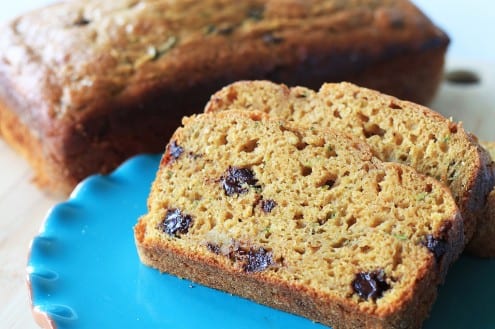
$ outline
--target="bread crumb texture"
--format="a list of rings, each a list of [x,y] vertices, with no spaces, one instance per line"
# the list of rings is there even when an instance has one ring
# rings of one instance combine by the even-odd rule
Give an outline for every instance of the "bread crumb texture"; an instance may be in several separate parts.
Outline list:
[[[480,146],[475,138],[463,129],[462,124],[456,123],[425,107],[348,83],[326,83],[317,92],[303,87],[290,88],[267,81],[244,81],[230,85],[213,95],[205,110],[207,112],[237,109],[259,110],[271,115],[315,129],[328,128],[336,129],[350,134],[363,140],[370,146],[374,155],[383,161],[402,163],[411,166],[421,173],[433,177],[449,187],[459,207],[465,222],[465,241],[468,242],[476,229],[480,231],[487,230],[487,226],[476,227],[479,218],[484,216],[483,211],[488,193],[492,190],[495,182],[490,157]],[[494,243],[485,237],[473,251],[476,255],[485,253],[481,245]],[[495,218],[481,221],[484,225],[495,226]]]
[[[408,166],[382,162],[373,156],[368,146],[359,140],[331,130],[302,129],[295,124],[268,118],[264,113],[233,110],[190,117],[184,120],[184,127],[178,129],[168,146],[148,200],[149,212],[141,218],[136,228],[136,238],[139,249],[151,251],[155,260],[163,253],[179,253],[236,276],[243,275],[274,285],[283,285],[295,291],[305,291],[316,299],[329,300],[346,308],[358,310],[374,317],[385,317],[405,307],[425,280],[434,288],[441,279],[439,274],[459,253],[462,247],[462,224],[455,202],[446,188],[434,179],[420,175]],[[158,262],[153,265],[163,270],[168,266]]]

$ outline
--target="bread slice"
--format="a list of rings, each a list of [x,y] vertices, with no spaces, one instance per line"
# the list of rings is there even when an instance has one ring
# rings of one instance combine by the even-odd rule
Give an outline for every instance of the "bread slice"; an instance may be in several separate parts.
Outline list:
[[[403,163],[414,167],[417,171],[435,178],[449,186],[464,218],[465,242],[472,241],[468,246],[468,250],[479,256],[495,256],[495,249],[487,250],[485,246],[494,243],[495,235],[484,234],[495,230],[495,216],[490,215],[484,220],[484,208],[487,196],[494,186],[494,177],[491,160],[486,151],[482,149],[474,137],[463,129],[462,125],[454,122],[427,108],[348,83],[324,84],[318,92],[301,87],[290,88],[266,81],[244,81],[230,85],[213,95],[205,110],[209,112],[240,108],[258,110],[317,129],[328,127],[341,130],[365,140],[371,147],[374,155],[382,160]],[[472,240],[473,234],[476,230],[482,234],[475,234]]]
[[[341,133],[325,129],[307,130],[254,111],[227,111],[184,118],[183,125],[174,133],[163,157],[148,200],[148,213],[141,217],[135,228],[135,238],[141,262],[163,271],[242,296],[338,328],[419,328],[427,315],[436,295],[437,284],[442,280],[447,269],[463,248],[463,223],[454,200],[446,187],[434,179],[419,174],[410,167],[394,163],[384,163],[373,156],[367,144]]]
[[[474,236],[470,245],[473,249],[477,250],[477,255],[484,257],[495,257],[495,189],[494,189],[489,193],[484,211],[484,216],[478,219],[478,226],[480,229],[475,231]],[[489,153],[492,159],[495,159],[495,142],[490,142],[484,141],[480,143]]]

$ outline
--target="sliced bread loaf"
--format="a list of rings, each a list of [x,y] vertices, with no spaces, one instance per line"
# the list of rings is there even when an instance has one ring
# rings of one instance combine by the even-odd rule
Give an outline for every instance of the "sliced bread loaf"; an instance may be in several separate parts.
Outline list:
[[[443,278],[447,269],[463,248],[463,223],[454,200],[446,187],[434,179],[419,174],[410,167],[394,163],[385,163],[374,157],[366,143],[338,132],[323,129],[307,130],[254,111],[226,111],[195,116],[183,120],[184,126],[176,131],[167,147],[148,200],[148,213],[141,217],[135,228],[135,239],[142,262],[163,271],[242,296],[338,328],[419,328],[427,315],[436,295],[437,285]]]
[[[495,256],[495,249],[487,250],[485,245],[494,245],[495,235],[485,233],[495,231],[495,215],[484,219],[486,198],[495,184],[491,158],[480,146],[474,137],[464,130],[462,126],[423,106],[408,102],[348,83],[324,84],[318,92],[301,87],[290,88],[266,81],[242,81],[228,86],[213,95],[205,110],[211,112],[238,108],[260,110],[278,117],[317,129],[328,127],[350,133],[364,140],[371,146],[373,154],[382,160],[403,163],[414,167],[417,171],[435,178],[449,186],[464,218],[465,239],[466,243],[471,240],[476,229],[482,234],[476,234],[468,248],[472,253],[481,256]]]

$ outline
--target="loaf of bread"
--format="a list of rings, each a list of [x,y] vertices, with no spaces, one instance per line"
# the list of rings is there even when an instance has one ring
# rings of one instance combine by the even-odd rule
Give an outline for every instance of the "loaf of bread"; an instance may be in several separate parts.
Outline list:
[[[335,328],[420,328],[435,298],[438,283],[442,280],[449,265],[463,249],[463,224],[455,202],[447,188],[436,180],[419,174],[410,167],[394,163],[384,163],[374,157],[366,143],[338,132],[323,129],[309,130],[275,119],[268,119],[262,112],[233,110],[194,116],[183,120],[184,126],[176,131],[168,145],[148,199],[148,213],[141,217],[135,228],[135,237],[141,261],[160,270],[307,317]]]
[[[465,242],[470,241],[475,231],[492,233],[495,229],[495,216],[484,220],[484,210],[487,195],[493,188],[495,182],[491,159],[488,154],[471,135],[464,130],[462,126],[427,108],[348,83],[324,84],[318,92],[302,87],[291,88],[266,81],[245,81],[232,84],[213,95],[205,110],[207,112],[241,108],[264,111],[272,115],[317,129],[329,127],[350,133],[364,140],[370,145],[375,156],[382,160],[403,163],[414,167],[417,171],[435,178],[449,186],[464,218]],[[468,249],[476,255],[488,256],[485,246],[494,244],[495,235],[476,234]],[[491,247],[491,256],[495,257],[495,250]]]
[[[109,172],[128,157],[141,152],[163,152],[166,142],[184,115],[201,112],[211,93],[232,82],[242,79],[268,79],[279,82],[316,87],[327,81],[351,81],[422,103],[430,100],[441,79],[445,51],[449,41],[446,35],[440,30],[412,4],[405,0],[312,0],[305,1],[283,0],[251,0],[241,1],[219,0],[192,1],[140,0],[77,0],[64,2],[21,16],[0,28],[0,134],[29,160],[35,169],[38,182],[49,190],[67,192],[78,182],[89,174]]]

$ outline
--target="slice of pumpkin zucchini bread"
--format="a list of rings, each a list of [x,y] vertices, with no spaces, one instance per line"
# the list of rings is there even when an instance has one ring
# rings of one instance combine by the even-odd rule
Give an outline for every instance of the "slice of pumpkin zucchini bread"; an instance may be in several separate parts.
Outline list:
[[[135,238],[141,262],[157,269],[320,322],[335,328],[420,328],[434,301],[438,284],[442,281],[447,269],[463,249],[463,222],[449,189],[435,179],[419,174],[411,167],[395,163],[386,163],[373,156],[367,144],[353,137],[331,130],[302,128],[295,124],[271,118],[262,112],[233,110],[184,118],[183,126],[176,131],[166,149],[148,199],[148,212],[140,218],[135,228]]]
[[[390,161],[410,165],[420,172],[435,178],[449,186],[464,219],[465,239],[468,251],[478,256],[495,257],[495,213],[485,208],[487,198],[495,183],[492,162],[487,152],[482,148],[473,135],[465,131],[462,126],[425,107],[348,83],[328,83],[323,85],[318,92],[302,87],[289,88],[285,86],[266,81],[242,81],[227,86],[212,96],[204,111],[211,112],[238,108],[264,111],[272,115],[316,129],[326,128],[337,129],[365,140],[370,146],[374,155],[384,161]]]

